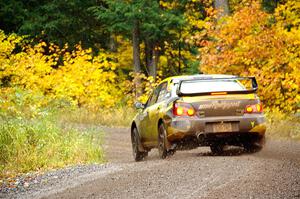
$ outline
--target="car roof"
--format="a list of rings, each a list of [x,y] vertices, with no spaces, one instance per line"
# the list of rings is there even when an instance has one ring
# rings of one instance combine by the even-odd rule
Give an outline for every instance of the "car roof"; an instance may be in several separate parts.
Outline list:
[[[165,81],[170,82],[168,81],[175,83],[179,82],[181,80],[187,80],[200,79],[204,78],[202,79],[206,79],[223,78],[230,78],[239,77],[237,76],[232,75],[218,74],[199,74],[195,75],[189,75],[175,76],[169,77],[162,81],[163,82],[167,82]]]

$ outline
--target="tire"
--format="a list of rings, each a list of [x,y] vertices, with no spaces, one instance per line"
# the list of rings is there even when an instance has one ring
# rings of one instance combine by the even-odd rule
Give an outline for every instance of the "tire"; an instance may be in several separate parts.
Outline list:
[[[161,159],[165,159],[168,155],[168,151],[166,145],[166,132],[165,128],[163,124],[161,124],[159,125],[158,134],[158,148],[159,156]]]
[[[245,151],[249,153],[255,153],[261,151],[263,147],[262,145],[258,145],[255,143],[245,143],[243,147],[244,147]]]
[[[217,155],[219,155],[223,153],[224,145],[220,144],[213,144],[211,145],[210,146],[210,147],[212,154]]]
[[[246,152],[251,153],[255,153],[261,151],[265,143],[265,136],[263,136],[254,141],[246,142],[243,144],[243,146]]]
[[[131,135],[132,147],[134,160],[138,162],[139,161],[143,160],[148,154],[148,152],[144,152],[139,150],[140,141],[138,132],[136,128],[134,128]]]

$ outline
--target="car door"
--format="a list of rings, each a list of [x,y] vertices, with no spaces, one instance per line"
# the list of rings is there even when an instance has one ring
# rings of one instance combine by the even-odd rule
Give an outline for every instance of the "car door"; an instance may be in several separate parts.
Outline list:
[[[149,98],[141,114],[140,123],[140,131],[141,137],[143,142],[152,142],[154,141],[153,136],[150,130],[148,129],[150,128],[152,124],[152,120],[150,120],[150,115],[152,115],[151,111],[153,110],[153,106],[154,106],[157,100],[160,89],[161,86],[158,86],[152,93]]]
[[[149,124],[146,126],[146,133],[149,137],[149,141],[150,140],[153,142],[157,142],[158,130],[158,121],[160,118],[160,111],[162,107],[163,103],[164,100],[167,93],[167,82],[163,82],[165,83],[160,84],[157,89],[155,94],[156,96],[155,102],[150,106],[149,106],[147,110],[148,112],[147,122],[145,123]]]
[[[151,93],[145,105],[145,107],[139,115],[140,125],[140,135],[143,142],[151,142],[151,137],[148,133],[147,129],[149,126],[149,115],[150,107],[156,102],[158,94],[158,88]]]

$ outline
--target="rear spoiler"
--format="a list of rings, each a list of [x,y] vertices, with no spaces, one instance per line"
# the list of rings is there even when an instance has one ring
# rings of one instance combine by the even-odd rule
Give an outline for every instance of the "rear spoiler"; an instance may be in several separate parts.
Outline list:
[[[210,92],[192,93],[183,93],[179,90],[182,90],[180,89],[183,82],[197,81],[201,81],[201,80],[205,81],[214,80],[244,80],[248,79],[252,81],[252,88],[247,90],[239,91],[225,91],[228,94],[247,94],[256,93],[258,88],[258,85],[255,77],[228,77],[223,78],[203,77],[198,77],[191,79],[179,80],[178,85],[176,92],[177,95],[180,96],[194,96],[205,95],[209,95],[212,93],[218,93],[216,92]],[[223,91],[219,91],[222,92],[224,92]]]

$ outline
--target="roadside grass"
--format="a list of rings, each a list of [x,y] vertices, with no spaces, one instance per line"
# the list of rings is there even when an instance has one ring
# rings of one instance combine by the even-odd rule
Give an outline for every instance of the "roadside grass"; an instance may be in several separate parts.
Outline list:
[[[90,110],[85,108],[76,108],[67,105],[57,106],[58,105],[41,108],[36,108],[33,106],[25,106],[22,104],[13,111],[12,109],[0,110],[0,179],[3,178],[13,177],[20,174],[35,171],[41,171],[79,164],[100,163],[105,162],[104,153],[102,147],[104,133],[99,131],[99,125],[114,127],[120,126],[125,127],[129,127],[134,116],[137,112],[134,108],[126,107],[99,109]],[[273,112],[267,112],[267,137],[272,138],[283,138],[296,140],[300,141],[300,118],[295,116],[286,116]],[[78,128],[77,124],[81,125],[85,128]]]
[[[137,112],[135,108],[128,107],[122,106],[124,107],[113,108],[99,109],[89,110],[84,108],[72,109],[66,109],[62,111],[60,111],[60,118],[61,122],[66,123],[72,123],[87,124],[100,125],[112,127],[112,126],[117,127],[126,127],[130,126],[133,119]]]
[[[266,113],[267,121],[267,137],[271,138],[280,139],[290,139],[300,141],[300,117],[295,115],[292,115],[288,116],[275,112],[268,112],[270,113]]]
[[[128,107],[119,107],[119,108],[91,110],[85,109],[84,108],[78,109],[73,109],[65,110],[60,113],[60,118],[63,123],[90,124],[107,126],[114,127],[120,126],[127,127],[131,126],[131,122],[137,112],[134,108]],[[271,138],[280,139],[287,139],[300,140],[300,117],[294,116],[288,116],[278,112],[272,111],[266,111],[267,125],[267,137]]]
[[[103,133],[97,131],[97,130],[88,128],[80,131],[75,129],[65,128],[58,122],[56,114],[52,112],[46,116],[34,118],[28,118],[19,116],[13,117],[2,113],[0,117],[0,179],[3,178],[13,177],[22,173],[47,170],[77,164],[100,163],[105,162],[102,146]]]

